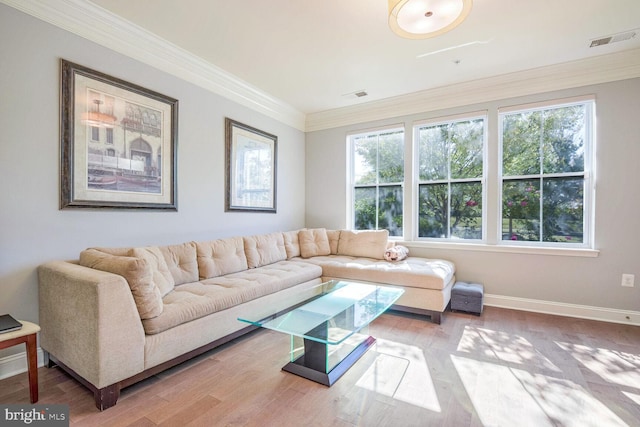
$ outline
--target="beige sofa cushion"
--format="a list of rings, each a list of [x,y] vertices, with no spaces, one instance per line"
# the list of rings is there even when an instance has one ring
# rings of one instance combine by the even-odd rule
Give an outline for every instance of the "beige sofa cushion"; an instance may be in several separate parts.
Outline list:
[[[152,319],[143,320],[143,324],[146,334],[156,334],[176,326],[243,303],[304,283],[314,280],[318,281],[322,273],[322,267],[308,263],[293,261],[281,261],[258,268],[250,269],[239,272],[179,286],[164,299],[165,306],[162,315]]]
[[[232,238],[220,239],[208,242],[197,242],[196,245],[198,266],[200,279],[206,279],[245,270],[248,268],[247,260],[244,249],[244,242],[242,237],[234,237]]]
[[[308,258],[316,256],[326,255],[330,255],[330,247],[326,229],[322,228],[316,229],[299,230],[299,239],[301,255],[304,258]]]
[[[330,254],[334,255],[337,254],[339,238],[340,236],[340,230],[327,230],[327,234],[329,242],[330,250]]]
[[[248,268],[255,268],[270,264],[288,259],[285,247],[284,240],[282,232],[259,235],[244,237],[244,247]]]
[[[439,259],[430,259],[418,257],[409,257],[402,261],[397,262],[339,255],[331,255],[327,256],[315,257],[308,260],[300,260],[296,262],[312,263],[321,266],[323,271],[323,280],[336,279],[363,281],[402,286],[406,288],[416,288],[438,290],[444,289],[455,277],[455,265],[451,262]]]
[[[132,249],[129,255],[144,259],[148,262],[152,270],[153,277],[153,281],[158,288],[162,297],[166,295],[174,289],[175,282],[163,255],[158,247],[145,247],[141,248],[136,248]]]
[[[165,246],[159,248],[165,259],[167,265],[176,285],[193,282],[198,280],[198,266],[196,254],[196,246],[195,242],[187,242],[187,243]]]
[[[387,247],[388,235],[388,230],[369,230],[361,231],[341,230],[336,254],[357,257],[363,257],[377,259],[384,259],[384,253]]]
[[[298,236],[299,230],[295,231],[283,232],[283,236],[285,248],[287,256],[287,260],[288,259],[301,256],[300,251],[299,238]]]
[[[159,289],[153,281],[153,274],[151,266],[147,259],[130,256],[119,256],[113,255],[93,249],[88,249],[81,252],[79,262],[83,266],[120,275],[125,278],[128,283],[141,319],[149,319],[160,315],[163,310],[163,306],[162,297]]]
[[[134,248],[128,247],[119,248],[101,247],[94,247],[92,249],[112,255],[119,256],[128,256],[129,252]]]

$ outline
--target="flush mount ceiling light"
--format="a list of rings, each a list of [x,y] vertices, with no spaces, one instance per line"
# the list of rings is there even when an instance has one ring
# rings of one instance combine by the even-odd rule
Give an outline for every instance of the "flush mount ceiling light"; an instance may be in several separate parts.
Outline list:
[[[472,6],[472,0],[388,0],[389,12],[389,24],[392,30],[401,37],[412,39],[424,39],[444,34],[459,25],[468,15]]]

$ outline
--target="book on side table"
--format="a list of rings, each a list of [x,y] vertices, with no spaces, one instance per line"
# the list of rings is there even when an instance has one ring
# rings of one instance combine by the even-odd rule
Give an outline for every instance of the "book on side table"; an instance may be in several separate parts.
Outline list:
[[[0,315],[0,334],[18,330],[22,328],[22,324],[15,319],[9,314]]]

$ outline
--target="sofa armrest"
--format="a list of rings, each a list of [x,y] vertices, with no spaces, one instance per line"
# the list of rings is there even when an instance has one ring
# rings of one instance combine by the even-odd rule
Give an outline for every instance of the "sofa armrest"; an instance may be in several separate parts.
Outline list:
[[[65,261],[54,261],[42,265],[38,268],[39,286],[39,303],[40,343],[41,347],[97,388],[102,388],[132,376],[144,370],[144,354],[145,336],[142,324],[126,279],[118,275],[89,268]]]

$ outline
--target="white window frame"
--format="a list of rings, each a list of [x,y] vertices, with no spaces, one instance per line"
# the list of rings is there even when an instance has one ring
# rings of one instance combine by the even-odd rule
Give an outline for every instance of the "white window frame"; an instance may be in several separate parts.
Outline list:
[[[447,242],[474,243],[482,243],[486,242],[487,236],[487,213],[490,208],[487,204],[487,176],[488,144],[488,133],[489,121],[487,111],[473,112],[443,117],[423,121],[413,122],[413,141],[412,157],[413,165],[413,180],[412,203],[414,207],[412,211],[413,235],[413,239],[417,241]],[[482,187],[482,239],[461,239],[449,237],[444,238],[424,237],[419,237],[419,188],[422,183],[419,177],[419,129],[428,126],[435,126],[482,119],[484,123],[482,159],[483,163],[483,171],[482,176],[479,180]],[[449,177],[442,182],[447,184],[462,182],[475,182],[479,179],[452,179]],[[449,229],[451,218],[449,213],[448,222]]]
[[[600,251],[596,249],[595,233],[596,171],[595,167],[596,139],[596,99],[594,94],[574,97],[548,100],[536,103],[524,103],[511,106],[492,106],[484,110],[400,123],[354,131],[347,133],[345,146],[347,163],[346,192],[347,197],[346,224],[353,224],[354,213],[353,208],[353,163],[350,137],[357,135],[394,130],[404,130],[405,158],[405,177],[403,189],[403,237],[389,237],[409,247],[443,250],[457,250],[477,252],[524,254],[577,257],[597,257]],[[515,242],[502,240],[502,122],[499,114],[530,108],[546,108],[590,101],[592,106],[591,123],[585,132],[590,132],[590,146],[585,146],[585,175],[584,208],[585,224],[582,244],[543,242]],[[483,240],[418,238],[418,190],[417,167],[418,159],[415,127],[451,120],[467,119],[484,115],[486,121],[483,164],[484,177],[483,188],[483,233],[487,237]]]
[[[537,103],[516,105],[498,109],[498,175],[497,234],[496,238],[498,245],[510,247],[526,246],[544,248],[593,249],[595,245],[594,239],[595,183],[595,108],[595,96],[578,97],[552,100]],[[506,115],[519,112],[541,111],[572,106],[581,105],[586,105],[585,126],[584,158],[583,241],[578,243],[531,241],[511,241],[502,239],[502,214],[503,198],[502,189],[504,177],[503,172],[503,122]],[[539,177],[575,176],[575,173],[557,174],[538,174]]]
[[[406,148],[407,141],[406,138],[407,133],[403,124],[395,124],[351,132],[346,135],[347,161],[347,187],[346,191],[347,197],[347,210],[346,224],[348,224],[348,229],[355,230],[355,211],[354,207],[355,187],[355,160],[353,140],[356,137],[363,137],[397,131],[402,132],[403,136],[403,143]],[[407,217],[406,208],[406,201],[407,195],[405,191],[405,184],[407,175],[407,171],[405,166],[404,175],[404,180],[400,183],[403,195],[403,236],[389,236],[389,239],[398,240],[404,239],[406,232],[406,221]],[[383,184],[384,186],[397,184]],[[379,187],[378,182],[375,187]]]

